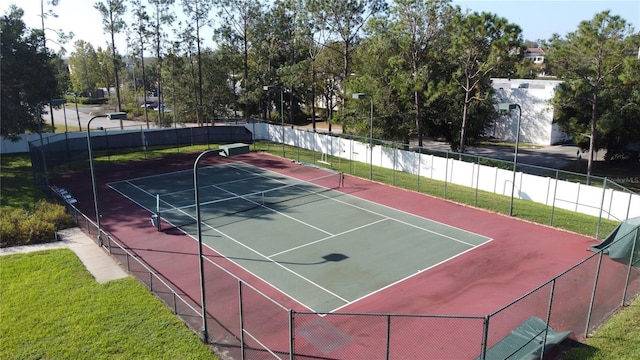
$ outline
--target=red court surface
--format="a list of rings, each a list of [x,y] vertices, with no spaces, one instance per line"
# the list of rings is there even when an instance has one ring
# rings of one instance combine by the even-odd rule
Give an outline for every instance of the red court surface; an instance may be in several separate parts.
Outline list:
[[[421,194],[345,175],[345,184],[341,190],[349,194],[491,238],[490,242],[343,308],[339,312],[483,316],[499,309],[538,287],[582,260],[594,254],[586,249],[597,243],[595,239],[528,222]],[[195,303],[200,303],[200,287],[198,273],[198,241],[178,231],[158,232],[151,224],[150,213],[116,193],[105,184],[111,182],[193,168],[193,162],[198,154],[186,154],[159,160],[148,160],[131,163],[100,166],[96,168],[99,205],[104,230],[113,235],[131,251]],[[300,179],[314,178],[324,171],[266,154],[252,153],[231,158],[213,156],[202,159],[200,166],[232,161],[242,161]],[[90,218],[95,219],[90,172],[83,170],[65,174],[53,181],[51,185],[67,189],[79,202],[75,205]],[[306,310],[282,293],[239,268],[209,249],[205,249],[205,256],[290,309],[301,311]],[[237,323],[236,304],[226,304],[224,299],[237,296],[238,287],[225,288],[219,284],[211,284],[211,289],[215,288],[215,300],[208,299],[207,306],[212,315],[223,318],[220,323]],[[287,342],[287,317],[267,332]],[[590,296],[592,277],[585,280],[589,285],[575,284],[576,296]],[[480,344],[469,351],[470,358],[477,357]],[[566,308],[559,311],[571,312],[571,304],[559,305]],[[296,343],[302,350],[305,345],[302,339]],[[327,358],[342,358],[338,352]],[[367,350],[353,348],[351,354]],[[448,329],[464,333],[464,329]],[[408,337],[406,346],[412,346]],[[531,314],[522,313],[525,318]]]

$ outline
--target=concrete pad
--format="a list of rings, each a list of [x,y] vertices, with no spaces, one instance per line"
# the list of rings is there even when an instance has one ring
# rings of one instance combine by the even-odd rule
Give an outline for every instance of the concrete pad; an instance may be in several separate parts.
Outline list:
[[[43,244],[20,246],[0,249],[0,255],[4,255],[22,253],[67,247],[75,253],[88,270],[99,283],[104,283],[113,280],[123,278],[128,276],[116,261],[95,242],[78,228],[72,228],[63,230],[58,232],[59,241]]]

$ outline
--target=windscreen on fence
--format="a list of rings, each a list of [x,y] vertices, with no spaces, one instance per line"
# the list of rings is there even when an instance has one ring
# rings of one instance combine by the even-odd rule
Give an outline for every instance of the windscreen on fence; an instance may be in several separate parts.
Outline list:
[[[241,142],[249,143],[253,141],[253,135],[249,129],[244,126],[216,126],[152,129],[146,129],[139,126],[135,130],[105,129],[91,131],[91,146],[95,156],[108,156],[119,153],[123,149],[145,151],[150,148],[166,148],[196,145]],[[88,161],[88,148],[87,133],[70,133],[58,134],[34,141],[29,144],[35,184],[43,188],[48,186],[49,175],[56,167],[80,161]]]
[[[592,247],[589,249],[596,252],[601,250],[613,260],[620,262],[626,265],[633,259],[632,266],[640,267],[640,217],[636,217],[624,221],[606,237],[604,241],[598,245]]]

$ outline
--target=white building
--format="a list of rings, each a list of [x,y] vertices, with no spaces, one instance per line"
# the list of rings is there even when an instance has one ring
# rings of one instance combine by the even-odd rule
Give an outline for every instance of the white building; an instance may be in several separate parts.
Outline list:
[[[555,90],[562,81],[551,80],[508,79],[492,78],[492,85],[495,90],[496,103],[507,102],[519,104],[522,110],[522,115],[520,129],[520,142],[541,145],[552,145],[561,143],[569,139],[569,136],[561,132],[556,124],[553,124],[553,108],[551,101],[555,94]],[[505,141],[515,141],[517,129],[518,115],[517,109],[508,115],[498,117],[491,128],[487,130],[486,135]]]

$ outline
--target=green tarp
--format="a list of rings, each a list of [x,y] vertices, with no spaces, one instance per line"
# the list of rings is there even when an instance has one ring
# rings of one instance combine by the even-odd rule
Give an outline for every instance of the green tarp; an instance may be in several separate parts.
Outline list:
[[[630,259],[634,259],[632,263],[635,267],[640,265],[640,217],[636,217],[624,221],[615,229],[598,245],[591,247],[590,250],[597,252],[602,250],[604,254],[608,255],[613,260],[628,265]]]
[[[496,344],[487,350],[484,357],[480,356],[475,360],[502,360],[506,359],[515,360],[535,360],[540,359],[543,343],[545,346],[544,352],[548,351],[554,346],[560,343],[570,335],[571,331],[559,332],[548,326],[543,320],[536,317],[531,317],[515,329],[511,331],[508,335]]]

